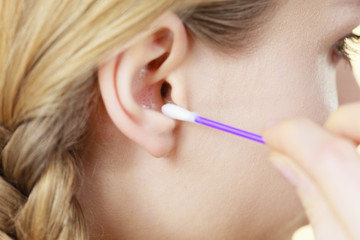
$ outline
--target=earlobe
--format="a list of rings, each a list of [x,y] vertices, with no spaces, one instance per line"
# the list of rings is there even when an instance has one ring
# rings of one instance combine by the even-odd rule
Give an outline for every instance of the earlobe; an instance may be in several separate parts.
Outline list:
[[[100,67],[98,73],[98,79],[102,98],[109,116],[118,129],[131,140],[142,147],[155,157],[165,157],[173,150],[175,142],[174,130],[176,124],[174,120],[168,118],[162,114],[160,110],[162,105],[167,102],[174,100],[176,104],[186,107],[186,100],[185,80],[178,77],[173,77],[174,73],[179,71],[188,51],[188,37],[184,26],[181,21],[175,14],[167,12],[157,19],[151,26],[154,30],[152,35],[130,47],[121,54],[111,59]],[[172,96],[174,92],[183,96]],[[176,102],[176,99],[180,99],[184,102]]]

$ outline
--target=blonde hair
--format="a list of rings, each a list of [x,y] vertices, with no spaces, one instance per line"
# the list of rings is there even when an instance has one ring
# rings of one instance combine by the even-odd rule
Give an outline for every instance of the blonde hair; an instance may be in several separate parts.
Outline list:
[[[178,12],[192,34],[204,40],[220,45],[234,46],[239,39],[235,31],[249,31],[254,27],[256,16],[263,10],[270,0],[247,0],[229,1],[201,0],[197,1],[155,0],[63,0],[59,1],[37,0],[1,0],[0,5],[0,141],[1,153],[0,176],[0,239],[89,239],[80,206],[75,196],[76,186],[81,180],[82,173],[80,160],[89,129],[89,116],[98,100],[96,72],[99,65],[112,52],[119,53],[136,40],[151,22],[163,12],[170,9]]]

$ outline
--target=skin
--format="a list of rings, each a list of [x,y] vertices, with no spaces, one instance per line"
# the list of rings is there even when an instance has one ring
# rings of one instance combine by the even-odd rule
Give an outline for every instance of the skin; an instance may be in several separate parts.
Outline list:
[[[309,118],[318,124],[323,124],[338,105],[336,90],[336,64],[338,60],[333,57],[332,45],[359,24],[360,1],[330,0],[288,0],[283,2],[271,20],[263,26],[255,42],[257,47],[249,46],[252,51],[239,51],[230,55],[189,36],[180,20],[171,12],[165,13],[150,26],[157,30],[149,37],[138,42],[122,53],[103,63],[99,69],[99,88],[101,95],[99,106],[92,116],[91,122],[94,132],[89,138],[87,151],[84,157],[85,179],[79,187],[78,197],[84,212],[93,239],[290,239],[294,230],[307,223],[305,212],[294,188],[283,179],[269,161],[270,146],[281,150],[282,144],[276,144],[276,138],[267,137],[271,145],[266,146],[197,125],[175,121],[164,116],[159,110],[163,103],[169,101],[197,112],[206,117],[259,134],[269,122],[301,116]],[[150,71],[146,66],[164,54],[169,53],[167,58]],[[164,97],[159,91],[165,79],[172,88]],[[281,139],[289,146],[296,143],[289,134]],[[277,135],[276,130],[266,136]]]
[[[360,89],[358,84],[351,69],[350,65],[343,61],[341,61],[338,66],[337,69],[337,84],[338,94],[339,104],[341,105],[354,102],[360,100]],[[360,64],[356,64],[354,67],[356,68]]]

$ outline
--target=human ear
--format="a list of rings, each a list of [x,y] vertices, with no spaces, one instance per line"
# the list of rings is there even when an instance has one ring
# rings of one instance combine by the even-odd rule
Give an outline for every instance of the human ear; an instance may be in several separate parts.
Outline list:
[[[173,12],[166,12],[153,22],[151,26],[153,30],[151,35],[132,45],[120,54],[107,60],[98,70],[98,79],[101,96],[108,114],[115,125],[123,134],[146,150],[155,157],[166,157],[174,148],[175,141],[173,133],[176,125],[175,120],[169,119],[161,113],[161,106],[169,101],[184,107],[186,107],[186,93],[183,79],[176,74],[185,58],[189,50],[188,37],[185,27],[180,19]]]

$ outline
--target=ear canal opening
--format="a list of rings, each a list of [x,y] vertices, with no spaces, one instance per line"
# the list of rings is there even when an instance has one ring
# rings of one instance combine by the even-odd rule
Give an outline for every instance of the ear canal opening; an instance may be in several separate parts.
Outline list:
[[[171,93],[172,89],[171,85],[169,83],[165,81],[162,85],[161,88],[161,96],[163,99],[165,103],[173,103],[173,101],[171,97]]]

